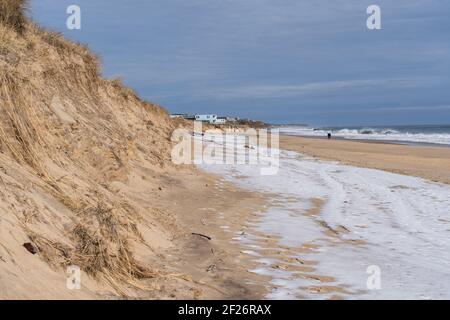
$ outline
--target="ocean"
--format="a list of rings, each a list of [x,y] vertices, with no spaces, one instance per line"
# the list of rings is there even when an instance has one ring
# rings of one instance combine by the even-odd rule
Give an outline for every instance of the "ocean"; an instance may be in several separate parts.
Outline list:
[[[368,126],[328,127],[311,127],[291,125],[279,126],[280,132],[282,134],[303,136],[326,137],[328,132],[331,132],[333,136],[346,139],[374,140],[411,144],[437,144],[450,146],[450,125],[430,125],[400,126]]]

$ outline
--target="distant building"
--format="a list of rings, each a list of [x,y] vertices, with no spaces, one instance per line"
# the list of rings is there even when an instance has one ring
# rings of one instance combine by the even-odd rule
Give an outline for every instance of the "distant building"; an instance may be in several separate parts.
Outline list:
[[[172,114],[171,113],[170,118],[185,118],[186,115],[184,114]]]
[[[227,123],[227,118],[225,117],[217,117],[217,118],[214,123],[215,124],[223,124]]]
[[[195,120],[198,121],[208,122],[212,124],[214,124],[215,123],[217,119],[217,115],[211,114],[206,114],[204,115],[195,115]]]
[[[181,114],[175,113],[177,114],[172,114],[171,113],[170,118],[183,118],[189,120],[193,120],[198,121],[207,122],[211,124],[224,124],[228,122],[236,122],[238,118],[232,118],[220,116],[220,117],[214,114],[203,114],[197,115]]]
[[[183,118],[189,120],[195,120],[195,115],[183,114],[172,114],[171,113],[170,118]]]

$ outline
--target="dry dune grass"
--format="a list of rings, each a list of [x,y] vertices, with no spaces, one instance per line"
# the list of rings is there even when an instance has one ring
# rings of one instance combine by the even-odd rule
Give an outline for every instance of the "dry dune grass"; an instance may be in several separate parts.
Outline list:
[[[130,203],[110,188],[114,182],[126,182],[135,163],[151,168],[161,168],[169,163],[169,138],[173,125],[164,109],[142,100],[130,89],[125,87],[119,80],[105,80],[100,77],[98,60],[86,47],[66,41],[61,35],[49,32],[25,20],[23,13],[27,1],[0,0],[0,170],[0,184],[4,184],[0,192],[4,206],[0,206],[0,213],[3,218],[20,222],[19,227],[14,226],[10,231],[25,235],[37,249],[40,257],[55,268],[60,268],[73,264],[80,266],[87,274],[110,285],[121,295],[125,295],[127,285],[142,288],[141,279],[155,276],[157,272],[137,261],[133,255],[132,242],[144,242],[136,225],[142,218],[140,204]],[[59,210],[54,210],[39,202],[38,193]],[[7,248],[5,252],[14,251]]]
[[[141,240],[136,224],[133,220],[118,216],[116,208],[109,207],[104,203],[100,203],[95,206],[87,208],[78,214],[79,218],[67,232],[67,237],[74,245],[67,245],[50,239],[33,231],[26,223],[24,226],[30,239],[45,261],[55,267],[66,267],[74,265],[79,267],[95,279],[108,283],[119,295],[128,296],[123,285],[132,286],[145,291],[145,285],[139,283],[138,280],[152,278],[158,275],[158,273],[136,261],[128,241],[130,234]],[[137,221],[139,217],[134,216]],[[133,211],[128,213],[132,215]]]
[[[22,32],[25,24],[26,20],[24,13],[27,6],[27,0],[0,0],[0,23],[7,26],[11,27],[18,32]]]

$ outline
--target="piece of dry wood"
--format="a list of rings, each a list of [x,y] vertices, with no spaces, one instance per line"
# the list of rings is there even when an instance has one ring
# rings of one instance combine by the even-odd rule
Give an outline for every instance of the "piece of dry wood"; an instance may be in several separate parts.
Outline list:
[[[198,233],[192,233],[192,235],[195,235],[206,238],[206,239],[211,240],[212,238],[206,235],[205,235]]]

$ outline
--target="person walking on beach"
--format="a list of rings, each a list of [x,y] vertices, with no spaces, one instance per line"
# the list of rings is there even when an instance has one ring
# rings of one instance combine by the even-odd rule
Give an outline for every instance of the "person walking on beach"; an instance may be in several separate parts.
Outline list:
[[[331,139],[332,133],[331,135],[331,131],[328,131],[327,137],[329,138],[327,139]]]

